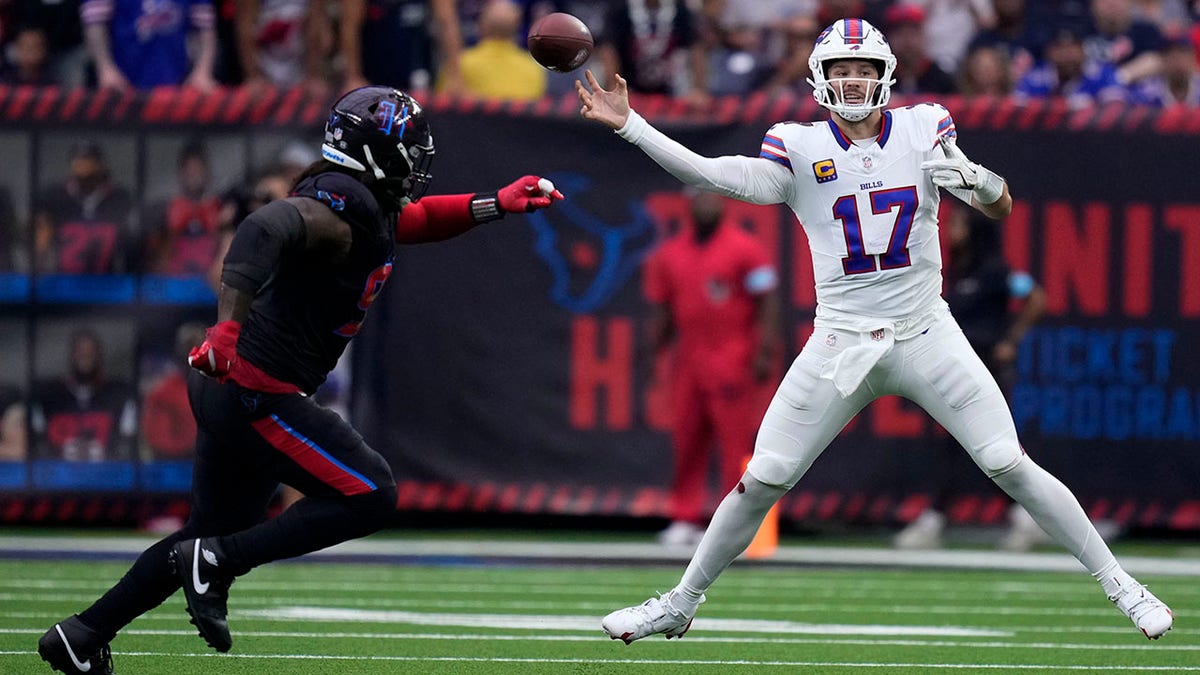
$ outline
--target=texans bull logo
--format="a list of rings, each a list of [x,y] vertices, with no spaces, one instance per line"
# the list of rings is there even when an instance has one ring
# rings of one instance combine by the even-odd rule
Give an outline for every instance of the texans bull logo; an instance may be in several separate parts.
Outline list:
[[[531,213],[528,217],[535,231],[534,251],[547,265],[552,275],[550,298],[555,304],[575,313],[589,313],[605,306],[637,270],[654,242],[654,223],[639,199],[630,199],[625,206],[627,222],[615,224],[581,207],[592,182],[589,178],[575,173],[562,173],[547,176],[569,199],[556,203],[553,209]]]

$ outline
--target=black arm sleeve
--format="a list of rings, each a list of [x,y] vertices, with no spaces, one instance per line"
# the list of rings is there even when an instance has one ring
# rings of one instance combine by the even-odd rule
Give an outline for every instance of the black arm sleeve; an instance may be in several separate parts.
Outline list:
[[[296,207],[282,200],[277,200],[253,212],[238,226],[228,252],[224,259],[221,280],[226,285],[254,295],[267,281],[285,255],[297,251],[303,251],[306,244],[306,230],[303,218]]]

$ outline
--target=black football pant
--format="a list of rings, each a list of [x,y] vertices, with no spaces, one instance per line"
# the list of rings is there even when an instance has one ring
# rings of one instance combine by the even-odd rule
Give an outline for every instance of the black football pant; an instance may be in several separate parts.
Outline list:
[[[188,382],[189,396],[198,427],[192,483],[192,511],[184,527],[146,549],[123,578],[80,617],[85,623],[102,634],[111,635],[137,617],[162,603],[181,586],[167,556],[176,542],[197,537],[215,537],[225,556],[221,567],[238,575],[269,561],[293,557],[373,533],[387,525],[395,513],[396,489],[387,461],[365,443],[356,430],[334,412],[299,394],[266,394],[242,388],[235,383],[222,384],[191,371]],[[306,496],[275,518],[265,521],[267,507],[279,483],[291,485]]]

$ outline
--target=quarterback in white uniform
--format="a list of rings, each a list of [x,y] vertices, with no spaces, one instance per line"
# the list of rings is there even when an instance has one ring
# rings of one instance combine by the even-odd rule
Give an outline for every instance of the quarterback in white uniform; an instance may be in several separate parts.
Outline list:
[[[609,636],[627,643],[658,632],[675,638],[687,631],[706,590],[752,540],[765,514],[798,480],[853,416],[880,395],[901,395],[917,403],[955,437],[979,467],[1092,573],[1109,597],[1148,638],[1156,639],[1172,628],[1171,610],[1122,569],[1068,488],[1025,455],[1001,389],[967,341],[941,296],[942,281],[937,216],[941,187],[993,219],[1007,216],[1013,204],[1006,183],[998,175],[967,159],[957,147],[953,118],[943,106],[929,103],[885,111],[896,61],[882,33],[862,19],[841,19],[821,32],[809,62],[816,101],[832,112],[830,121],[775,124],[764,137],[759,156],[702,157],[664,135],[629,107],[626,83],[617,75],[614,90],[603,90],[589,71],[587,87],[577,82],[582,116],[608,126],[686,184],[756,204],[787,203],[804,227],[812,254],[818,300],[813,334],[781,382],[759,429],[754,454],[741,481],[720,504],[679,584],[666,594],[609,614],[601,623]]]

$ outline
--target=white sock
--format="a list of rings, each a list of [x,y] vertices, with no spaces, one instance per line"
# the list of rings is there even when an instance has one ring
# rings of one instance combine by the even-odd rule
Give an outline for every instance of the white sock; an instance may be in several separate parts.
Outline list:
[[[673,606],[687,613],[694,612],[704,593],[718,577],[749,545],[770,508],[787,492],[787,488],[765,485],[745,473],[738,487],[729,493],[718,507],[675,591]]]
[[[994,482],[1022,506],[1042,529],[1072,554],[1103,584],[1106,576],[1111,577],[1115,570],[1127,577],[1073,494],[1063,483],[1025,456],[1011,470],[993,477]]]

